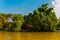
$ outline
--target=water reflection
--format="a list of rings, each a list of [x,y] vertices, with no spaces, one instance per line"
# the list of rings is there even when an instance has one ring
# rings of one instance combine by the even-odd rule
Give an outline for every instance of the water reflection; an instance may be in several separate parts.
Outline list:
[[[60,40],[60,32],[28,32],[30,33],[26,32],[0,32],[0,40]]]

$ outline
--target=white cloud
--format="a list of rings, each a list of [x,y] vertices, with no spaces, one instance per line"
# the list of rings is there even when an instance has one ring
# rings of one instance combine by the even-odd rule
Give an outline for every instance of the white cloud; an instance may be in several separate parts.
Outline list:
[[[54,10],[56,14],[57,17],[60,17],[60,0],[54,0],[53,2],[52,0],[53,7],[54,5]]]

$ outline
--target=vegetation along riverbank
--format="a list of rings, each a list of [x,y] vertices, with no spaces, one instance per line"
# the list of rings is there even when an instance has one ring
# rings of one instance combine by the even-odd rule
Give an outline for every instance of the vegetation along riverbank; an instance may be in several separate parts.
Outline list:
[[[54,11],[53,12],[53,8],[48,7],[48,3],[44,4],[40,7],[37,9],[32,12],[34,13],[29,13],[28,15],[24,15],[24,16],[21,14],[15,14],[9,13],[11,14],[0,13],[0,30],[3,31],[14,31],[27,32],[51,32],[55,31],[60,30],[60,19],[57,19],[57,18]]]

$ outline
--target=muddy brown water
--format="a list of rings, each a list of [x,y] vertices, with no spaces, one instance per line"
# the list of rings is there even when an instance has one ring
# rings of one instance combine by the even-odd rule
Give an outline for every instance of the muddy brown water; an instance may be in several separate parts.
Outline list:
[[[0,40],[60,40],[60,32],[0,32]]]

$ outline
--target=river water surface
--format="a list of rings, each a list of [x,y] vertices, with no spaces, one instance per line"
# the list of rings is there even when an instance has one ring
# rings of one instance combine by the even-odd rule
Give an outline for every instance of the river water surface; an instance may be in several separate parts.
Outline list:
[[[0,40],[60,40],[60,32],[0,32]]]

